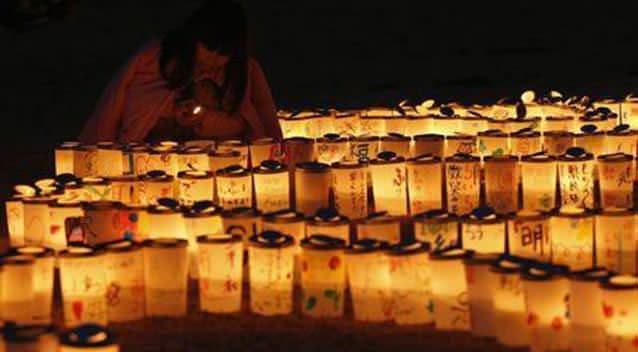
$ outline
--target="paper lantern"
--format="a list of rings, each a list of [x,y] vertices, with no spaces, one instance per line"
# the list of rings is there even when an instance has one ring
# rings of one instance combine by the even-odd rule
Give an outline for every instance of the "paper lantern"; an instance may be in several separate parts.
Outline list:
[[[225,140],[227,141],[222,141],[218,143],[217,147],[217,151],[223,152],[234,151],[238,151],[240,154],[239,165],[244,168],[248,168],[249,164],[249,146],[244,142],[240,140]]]
[[[541,122],[541,117],[526,117],[524,118],[511,118],[505,119],[505,127],[503,130],[504,132],[513,134],[517,132],[522,130],[533,129],[539,129]]]
[[[443,208],[443,166],[440,158],[429,155],[422,155],[408,160],[406,164],[407,174],[409,205],[410,214],[418,214],[430,210]]]
[[[148,211],[146,206],[139,205],[131,206],[129,205],[122,208],[120,212],[119,220],[124,239],[131,240],[135,242],[141,242],[149,238],[150,224]]]
[[[3,339],[1,346],[3,351],[12,352],[21,352],[42,351],[51,352],[58,351],[58,340],[53,325],[17,325],[9,323],[4,326]]]
[[[606,278],[609,274],[606,270],[599,268],[593,268],[570,273],[569,280],[570,289],[569,294],[570,329],[571,331],[569,341],[570,351],[597,352],[601,352],[606,350],[605,343],[605,335],[604,326],[605,318],[603,314],[604,305],[601,310],[602,294],[599,284],[600,280]]]
[[[461,228],[463,249],[470,250],[479,253],[501,253],[505,251],[506,223],[506,219],[502,216],[495,214],[493,209],[487,207],[475,208],[471,213],[466,215],[461,218]]]
[[[497,338],[500,343],[508,347],[523,347],[529,345],[529,336],[527,324],[527,319],[524,294],[520,274],[523,268],[523,264],[515,259],[506,257],[495,262],[490,268],[490,272],[494,274],[493,280],[496,282],[493,293],[494,321],[494,329]]]
[[[605,282],[601,283],[601,289],[602,307],[604,318],[607,351],[617,351],[622,352],[635,350],[636,341],[638,336],[638,302],[635,298],[638,294],[638,277],[627,275],[615,275],[608,278]]]
[[[215,179],[217,196],[219,205],[227,209],[242,207],[251,207],[253,202],[252,176],[250,171],[240,166],[236,165],[218,171]]]
[[[511,154],[518,157],[537,153],[542,151],[541,135],[540,132],[527,130],[523,130],[512,133],[510,138],[511,148]]]
[[[96,175],[103,177],[112,177],[124,175],[123,155],[123,151],[120,145],[110,142],[101,142],[97,144],[96,167],[97,170]]]
[[[199,248],[198,258],[199,268],[199,283],[200,309],[205,312],[216,313],[233,313],[241,311],[243,260],[243,239],[238,235],[230,235],[214,234],[200,236],[197,240]]]
[[[423,134],[414,136],[414,145],[412,155],[414,156],[427,155],[431,155],[435,157],[443,158],[445,153],[445,138],[443,135],[431,134]]]
[[[508,237],[509,253],[517,257],[534,260],[541,262],[551,262],[550,224],[550,217],[548,213],[544,213],[532,210],[521,210],[508,221]]]
[[[54,152],[55,160],[55,171],[56,175],[65,174],[72,174],[74,171],[74,149],[81,145],[79,142],[69,141],[60,144],[56,147]]]
[[[390,290],[393,303],[391,311],[396,323],[401,325],[428,324],[434,322],[434,308],[432,299],[431,280],[431,273],[429,257],[429,246],[419,242],[392,245],[385,253],[386,259],[389,263]],[[352,277],[348,270],[348,278]],[[350,286],[352,291],[352,280]]]
[[[360,119],[360,131],[361,135],[366,136],[382,136],[386,134],[386,120],[384,116],[368,115],[363,114]]]
[[[338,212],[351,219],[358,219],[366,217],[368,213],[368,184],[367,180],[369,172],[367,164],[361,162],[356,160],[336,163],[332,164],[332,173],[333,179],[332,186],[334,197],[335,207]]]
[[[310,117],[308,121],[307,128],[308,137],[313,138],[319,138],[324,135],[334,133],[334,117],[327,111],[322,111],[318,114],[314,115]]]
[[[81,201],[90,201],[87,198],[87,191],[85,191],[84,186],[82,182],[82,179],[78,179],[74,178],[75,179],[63,183],[59,186],[63,189],[64,194],[63,197],[65,200],[76,201],[80,202]],[[110,194],[110,199],[112,199],[114,195]]]
[[[190,171],[181,171],[178,175],[178,199],[180,204],[188,206],[198,201],[213,201],[213,189],[214,191],[213,174],[209,171],[204,171],[192,170]]]
[[[570,148],[566,153],[558,158],[558,169],[560,184],[561,205],[585,208],[594,208],[594,183],[593,179],[594,171],[594,162],[593,155],[580,148]]]
[[[389,215],[394,215],[400,216],[408,214],[407,205],[407,191],[406,168],[405,159],[392,152],[381,152],[376,159],[371,161],[370,168],[374,200],[375,211],[387,211]]]
[[[518,158],[515,156],[503,156],[493,157],[489,156],[484,159],[486,204],[493,208],[497,214],[506,214],[518,211],[518,191],[519,171]]]
[[[470,320],[471,331],[474,336],[483,337],[493,337],[496,335],[494,317],[494,311],[492,297],[497,283],[494,275],[490,273],[490,267],[498,258],[498,254],[494,253],[487,253],[483,254],[470,252],[464,260],[465,272],[469,304]]]
[[[145,145],[133,145],[131,146],[127,146],[125,153],[129,155],[129,163],[132,168],[133,174],[139,176],[147,174],[149,171],[153,171],[149,167],[150,151],[149,147]]]
[[[393,244],[400,242],[401,238],[401,218],[397,216],[392,216],[385,212],[375,212],[377,213],[372,213],[366,218],[360,221],[356,225],[356,238],[360,240],[363,239],[373,239]]]
[[[350,154],[349,159],[357,160],[361,162],[368,162],[375,157],[378,153],[380,149],[380,137],[376,136],[360,136],[350,140]]]
[[[132,175],[127,175],[125,176],[113,177],[108,179],[111,187],[111,196],[109,200],[121,202],[126,205],[136,205],[143,204],[140,193],[141,193],[142,183],[139,177]]]
[[[250,308],[252,313],[267,316],[291,314],[293,309],[293,275],[295,250],[293,237],[272,231],[266,231],[250,238],[249,254],[250,296]]]
[[[442,209],[436,209],[413,216],[415,240],[429,244],[433,251],[438,251],[449,248],[458,246],[459,240],[459,221],[457,215],[449,214]]]
[[[32,246],[22,246],[14,249],[14,253],[18,256],[31,257],[34,259],[33,273],[33,299],[33,303],[31,311],[32,317],[28,324],[51,324],[51,314],[53,297],[54,277],[54,269],[55,261],[54,252],[51,248]]]
[[[521,163],[521,173],[522,203],[523,209],[544,211],[548,211],[556,207],[557,162],[555,157],[541,154],[537,154],[523,157]]]
[[[449,136],[454,135],[461,130],[461,124],[462,120],[456,116],[434,115],[432,121],[432,132],[438,134]]]
[[[392,135],[383,136],[380,141],[380,151],[382,152],[387,151],[392,152],[399,156],[406,158],[410,156],[410,145],[411,139],[401,134],[390,134]]]
[[[478,138],[478,150],[482,157],[491,156],[495,156],[506,155],[510,154],[510,138],[508,134],[499,130],[490,130],[479,133]]]
[[[605,148],[606,154],[623,153],[635,157],[637,150],[638,134],[638,130],[630,130],[628,125],[620,125],[613,130],[606,132]]]
[[[223,233],[240,235],[246,241],[253,236],[261,232],[261,213],[250,208],[236,208],[229,210],[224,210],[222,213],[222,217]]]
[[[455,214],[465,214],[478,207],[480,198],[480,162],[479,158],[465,154],[459,154],[445,159],[445,165],[447,197],[447,207],[449,212]]]
[[[2,268],[2,287],[1,300],[2,316],[3,320],[14,322],[20,324],[29,324],[33,322],[34,315],[36,308],[33,307],[35,295],[34,289],[37,282],[35,277],[36,271],[35,259],[31,256],[25,255],[17,255],[4,257],[1,262]]]
[[[84,216],[84,212],[80,203],[76,201],[67,201],[59,198],[49,205],[50,232],[44,237],[43,245],[56,251],[59,251],[65,249],[67,245],[67,233],[66,235],[67,220],[74,218],[81,218]]]
[[[329,134],[317,139],[315,146],[316,147],[317,161],[321,163],[330,164],[344,160],[349,154],[349,148],[348,139],[335,134]]]
[[[329,206],[329,197],[332,180],[331,169],[329,165],[320,163],[310,162],[297,164],[295,174],[295,200],[296,210],[307,215],[314,214],[318,209]]]
[[[445,156],[448,157],[452,156],[458,153],[462,153],[474,155],[477,154],[477,144],[475,136],[467,135],[451,135],[446,137],[446,149]]]
[[[461,127],[460,132],[463,134],[475,136],[479,133],[489,129],[488,123],[488,119],[484,117],[480,116],[465,116],[461,118]]]
[[[360,129],[360,117],[358,111],[346,111],[342,112],[338,112],[335,114],[334,125],[335,133],[342,135],[352,135],[356,136],[361,134]]]
[[[562,155],[570,148],[574,145],[574,134],[570,132],[562,131],[549,131],[544,133],[543,138],[543,148],[546,153],[551,156],[558,156]]]
[[[15,193],[11,198],[5,200],[5,210],[10,246],[19,246],[24,245],[24,230],[25,226],[24,211],[24,206],[23,199],[35,196],[36,191],[33,187],[24,185],[19,185],[14,187]]]
[[[142,186],[140,189],[140,199],[142,200],[142,204],[149,205],[157,205],[157,199],[175,196],[174,185],[174,177],[167,174],[161,171],[151,171],[139,179],[142,181]]]
[[[24,238],[24,244],[29,245],[43,245],[47,234],[50,232],[50,221],[49,206],[52,202],[52,198],[46,197],[31,197],[23,199],[23,200]]]
[[[175,200],[164,198],[159,201],[163,204],[148,207],[149,233],[149,238],[152,239],[171,238],[188,239],[186,232],[185,222],[181,212]]]
[[[496,119],[503,120],[511,116],[516,116],[516,106],[517,105],[499,101],[497,104],[492,105],[490,113],[490,116],[492,116]]]
[[[253,169],[253,173],[256,202],[256,208],[263,212],[272,212],[278,210],[290,208],[290,192],[289,173],[286,165],[284,165],[276,161],[271,160],[262,162],[261,165]]]
[[[184,147],[177,152],[178,172],[187,171],[209,171],[210,169],[208,151],[204,148],[193,146],[189,147]]]
[[[560,131],[571,132],[575,130],[575,120],[574,116],[546,116],[541,123],[541,130],[545,133],[552,131]]]
[[[433,117],[432,115],[417,114],[419,115],[408,116],[406,128],[406,134],[410,136],[424,135],[432,131]]]
[[[596,126],[598,131],[604,131],[612,128],[616,125],[615,120],[609,121],[608,116],[598,115],[590,116],[584,115],[586,116],[580,116],[576,122],[575,122],[577,130],[580,130],[583,126],[590,125]]]
[[[163,146],[159,145],[152,148],[149,153],[148,165],[148,169],[152,171],[162,171],[169,175],[176,177],[179,170],[177,151],[176,147],[167,145]]]
[[[128,322],[143,319],[145,314],[145,300],[144,255],[142,251],[142,247],[128,240],[117,241],[104,246],[106,251],[105,262],[107,282],[106,295],[108,314],[108,318],[110,322]]]
[[[341,215],[333,209],[325,208],[318,210],[314,217],[306,219],[306,233],[308,237],[314,235],[326,235],[331,237],[340,239],[348,243],[350,242],[350,222],[348,218]]]
[[[635,227],[635,214],[632,210],[613,208],[608,208],[603,210],[595,216],[595,233],[596,261],[598,265],[616,273],[623,274],[632,274],[636,272],[637,266],[636,246],[637,242]]]
[[[488,118],[488,131],[492,130],[507,131],[507,123],[505,119],[506,118],[501,119],[493,118]],[[482,131],[485,132],[487,131]]]
[[[600,200],[602,208],[616,207],[617,208],[632,208],[634,204],[633,199],[633,185],[635,177],[634,157],[628,154],[617,153],[613,154],[603,155],[598,157],[598,167],[600,175],[599,183],[600,185]]]
[[[602,130],[598,130],[592,125],[587,125],[582,128],[580,133],[576,133],[574,137],[574,146],[580,147],[591,153],[596,157],[600,155],[604,155],[606,152],[605,145],[606,147],[606,134]]]
[[[91,202],[102,201],[106,201],[112,198],[111,191],[111,187],[110,183],[107,179],[100,177],[84,177],[81,181],[83,195],[82,200]]]
[[[296,167],[297,163],[302,163],[314,161],[314,141],[310,139],[298,137],[300,138],[295,138],[284,140],[284,150],[285,156],[284,160],[288,167],[289,172],[290,196],[292,202],[296,197],[295,181]]]
[[[284,151],[281,144],[279,140],[272,138],[260,138],[252,141],[249,146],[250,156],[252,168],[257,167],[264,161],[269,160],[273,160],[277,161],[282,162],[284,157]]]
[[[311,235],[301,242],[301,262],[302,314],[311,317],[339,317],[343,316],[346,278],[344,259],[344,251],[346,243],[344,240],[322,235]]]
[[[286,138],[309,137],[308,132],[308,125],[310,121],[310,116],[286,116],[279,118],[279,122],[281,126],[283,136]]]
[[[121,211],[123,207],[121,203],[104,201],[104,202],[83,203],[83,209],[85,216],[84,222],[85,240],[89,245],[94,245],[112,242],[120,240],[124,238],[124,232],[120,226],[119,220]]]
[[[437,330],[454,330],[467,331],[470,329],[469,312],[469,306],[463,261],[466,256],[466,252],[462,249],[454,248],[441,251],[433,252],[430,257],[431,281],[433,304],[428,305],[428,309],[433,310],[435,326]]]
[[[567,272],[565,267],[546,265],[528,267],[522,274],[522,280],[526,303],[527,319],[530,336],[530,351],[567,351],[569,347],[569,320],[570,316],[569,307],[569,282],[566,276]]]
[[[569,266],[571,270],[580,270],[591,267],[593,263],[594,217],[591,211],[575,208],[563,208],[559,213],[552,217],[550,224],[552,259],[553,263],[565,265]]]
[[[186,315],[187,305],[188,243],[187,239],[171,238],[161,238],[143,241],[145,293],[145,308],[147,317],[177,317]]]
[[[97,176],[97,147],[93,145],[79,145],[73,149],[73,174],[77,177],[81,178],[84,177]]]
[[[219,170],[235,165],[240,165],[241,161],[241,155],[239,151],[233,150],[226,150],[224,151],[211,151],[209,154],[209,166],[211,172],[215,173]]]
[[[391,292],[389,259],[383,253],[384,243],[374,240],[362,240],[354,242],[345,252],[345,261],[355,320],[370,322],[381,322],[391,320],[393,315]]]
[[[596,102],[596,107],[606,107],[616,116],[622,112],[622,116],[623,122],[629,124],[633,130],[638,127],[638,105],[636,102],[636,98],[630,94],[623,101],[601,102]]]
[[[107,288],[107,282],[104,251],[82,246],[72,246],[63,251],[58,258],[60,273],[60,282],[63,302],[64,326],[71,327],[88,322],[107,324],[107,302],[106,298]]]
[[[390,117],[386,117],[385,122],[385,129],[386,127],[385,134],[388,135],[394,135],[392,134],[401,135],[405,135],[407,131],[408,116],[404,115]]]
[[[60,337],[60,345],[59,352],[80,352],[84,351],[105,352],[119,352],[119,346],[115,340],[113,334],[104,327],[96,324],[86,324],[66,332]]]
[[[197,256],[199,251],[198,247],[197,238],[202,235],[207,234],[222,234],[223,230],[221,214],[221,209],[209,201],[200,201],[183,211],[183,218],[185,229],[189,244],[188,246],[189,256],[189,273],[192,278],[197,278],[199,271]]]
[[[306,219],[302,214],[289,209],[283,209],[278,211],[264,214],[262,218],[262,227],[264,231],[272,231],[279,232],[283,234],[291,236],[298,242],[305,238],[306,226]]]

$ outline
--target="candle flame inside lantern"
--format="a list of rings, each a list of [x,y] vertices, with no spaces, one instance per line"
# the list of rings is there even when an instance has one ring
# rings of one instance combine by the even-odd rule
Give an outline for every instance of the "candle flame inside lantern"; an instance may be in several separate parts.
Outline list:
[[[199,114],[201,112],[202,108],[201,106],[196,106],[193,110],[192,114],[193,113],[195,115]]]

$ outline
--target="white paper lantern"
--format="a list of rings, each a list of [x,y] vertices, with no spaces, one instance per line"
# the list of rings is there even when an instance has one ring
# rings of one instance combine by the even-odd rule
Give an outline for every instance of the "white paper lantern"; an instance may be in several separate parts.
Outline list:
[[[527,320],[524,294],[520,274],[523,267],[521,263],[512,259],[505,258],[500,260],[493,264],[490,270],[494,274],[496,282],[493,295],[494,319],[494,329],[497,338],[500,343],[509,347],[523,347],[529,345],[529,335],[527,325]]]
[[[638,300],[635,299],[638,295],[638,277],[627,275],[616,275],[608,278],[605,282],[601,283],[602,297],[602,306],[604,318],[607,351],[617,351],[619,352],[632,351],[636,349],[636,342],[638,335]]]
[[[174,177],[177,176],[179,169],[177,153],[177,145],[160,145],[162,144],[152,147],[149,153],[149,157],[147,167],[149,171],[162,171]]]
[[[84,177],[97,176],[97,147],[88,145],[79,145],[73,149],[73,174],[77,177],[81,178]]]
[[[465,154],[458,154],[445,160],[445,165],[447,197],[447,207],[449,212],[455,214],[465,214],[479,206],[480,194],[480,162],[479,158]]]
[[[103,177],[112,177],[124,175],[123,155],[123,151],[120,145],[110,142],[101,142],[97,144],[96,167],[97,170],[96,175]]]
[[[437,330],[453,330],[470,331],[469,306],[463,261],[466,256],[466,252],[462,249],[454,248],[432,253],[430,257],[431,281],[433,300],[434,322]]]
[[[390,287],[393,303],[392,314],[396,323],[400,325],[427,324],[434,322],[434,307],[432,299],[431,278],[431,270],[427,245],[419,242],[392,245],[385,253],[390,267],[389,273]]]
[[[399,243],[401,239],[401,217],[393,216],[385,212],[375,212],[377,213],[372,213],[366,218],[356,223],[356,238],[360,240],[363,239],[374,239],[392,244]]]
[[[50,217],[49,206],[52,202],[52,198],[39,196],[37,197],[31,197],[23,199],[22,204],[23,202],[24,236],[24,244],[29,245],[43,245],[46,237],[50,231]]]
[[[308,121],[307,128],[307,136],[313,138],[319,138],[324,135],[334,133],[334,118],[332,114],[328,111],[320,111],[320,113],[310,117]]]
[[[111,187],[110,183],[107,179],[100,177],[85,177],[81,179],[82,191],[83,193],[82,200],[85,201],[95,202],[100,201],[106,201],[112,198],[111,191]]]
[[[45,247],[27,246],[14,248],[15,253],[20,256],[28,256],[33,257],[34,261],[33,274],[33,283],[32,318],[27,324],[50,324],[52,319],[51,315],[52,311],[54,280],[54,271],[55,259],[53,250]]]
[[[308,125],[310,121],[310,117],[302,115],[297,115],[295,116],[287,116],[279,117],[279,122],[281,126],[283,136],[286,138],[292,138],[301,137],[305,138],[308,137]]]
[[[482,337],[496,337],[494,317],[493,299],[492,297],[497,283],[494,275],[490,273],[490,267],[498,258],[498,254],[494,253],[486,253],[484,254],[469,252],[467,257],[464,259],[465,273],[469,303],[471,333],[475,336]]]
[[[217,196],[219,205],[227,209],[231,209],[241,207],[252,207],[253,199],[252,176],[250,171],[243,168],[243,167],[235,165],[218,171],[215,178]]]
[[[571,148],[563,155],[558,158],[558,166],[562,206],[571,206],[585,208],[593,208],[594,204],[594,162],[593,155],[580,148]]]
[[[595,216],[595,235],[596,261],[598,265],[616,273],[625,274],[632,274],[636,272],[637,266],[636,259],[637,241],[635,227],[635,214],[632,210],[613,208],[609,208],[603,210]]]
[[[264,161],[258,166],[253,169],[253,175],[256,201],[256,207],[259,211],[266,212],[271,212],[290,208],[290,192],[289,173],[286,165],[273,160]]]
[[[450,136],[455,134],[461,130],[461,124],[462,120],[457,116],[453,116],[435,115],[432,121],[432,132],[438,134],[446,136]]]
[[[1,308],[3,320],[14,322],[20,324],[29,324],[33,322],[35,308],[33,306],[35,295],[34,291],[36,282],[35,274],[36,270],[35,260],[32,256],[24,255],[16,255],[3,258],[1,263],[2,267],[2,276]]]
[[[474,116],[467,116],[461,117],[461,128],[460,132],[464,134],[475,136],[479,133],[489,129],[488,119],[484,117],[480,116],[472,115]],[[474,111],[470,112],[479,114]]]
[[[369,115],[363,114],[360,119],[360,131],[361,135],[368,136],[382,136],[386,134],[386,126],[385,124],[386,120],[383,116]]]
[[[502,131],[512,134],[522,130],[536,129],[540,128],[541,122],[541,117],[524,117],[522,118],[509,118],[505,119],[505,127]]]
[[[412,155],[416,157],[422,155],[431,155],[439,158],[443,158],[445,154],[445,138],[443,135],[435,134],[423,134],[414,136],[414,144],[412,152]]]
[[[474,210],[469,214],[461,218],[462,245],[464,249],[480,253],[501,253],[505,252],[506,223],[506,218],[494,213],[493,209],[486,207],[482,207]]]
[[[267,231],[251,237],[249,249],[250,280],[250,308],[252,313],[267,316],[292,314],[293,306],[293,278],[295,247],[293,247],[294,239],[290,236],[272,231]]]
[[[348,139],[335,134],[329,134],[317,139],[315,145],[317,157],[317,161],[321,163],[330,164],[344,160],[349,156],[349,148]]]
[[[406,128],[406,134],[410,136],[414,136],[421,135],[429,133],[432,129],[433,117],[432,115],[426,115],[418,114],[420,115],[408,116]]]
[[[342,135],[360,135],[360,116],[359,111],[344,111],[342,112],[337,112],[334,121],[334,125],[335,133]]]
[[[63,302],[64,326],[71,327],[88,322],[106,324],[108,319],[106,294],[107,282],[104,251],[94,249],[90,247],[72,246],[63,251],[58,258],[60,270],[60,282]]]
[[[619,208],[633,208],[633,185],[635,177],[634,157],[628,154],[613,154],[603,155],[598,157],[598,167],[600,175],[600,200],[602,208],[616,207]]]
[[[36,352],[34,351],[54,352],[58,351],[58,339],[53,325],[24,325],[6,324],[3,333],[3,340],[1,345],[2,351],[13,352]]]
[[[285,157],[283,148],[281,143],[279,140],[272,138],[260,138],[252,141],[249,146],[250,156],[252,168],[257,167],[264,161],[269,160],[273,160],[283,162],[284,157]]]
[[[24,245],[24,230],[25,224],[24,215],[24,206],[23,199],[35,196],[36,192],[35,188],[25,185],[18,185],[14,187],[15,192],[14,196],[5,201],[5,206],[8,235],[9,235],[9,241],[11,246],[19,246]]]
[[[638,137],[638,130],[629,130],[629,125],[620,125],[612,130],[606,132],[605,149],[605,153],[608,154],[621,153],[630,155],[636,157]]]
[[[231,210],[224,210],[222,213],[222,221],[223,229],[222,233],[237,235],[243,236],[244,241],[248,241],[251,237],[260,233],[261,231],[261,213],[250,208],[236,208]]]
[[[574,135],[572,132],[562,131],[549,131],[543,133],[543,149],[548,155],[553,156],[559,156],[565,153],[567,149],[574,146]]]
[[[497,214],[506,214],[518,211],[518,195],[519,169],[518,158],[515,156],[505,156],[495,157],[488,156],[484,160],[486,204],[494,209]]]
[[[551,219],[550,225],[552,256],[552,263],[566,265],[572,270],[580,270],[591,267],[593,263],[593,245],[594,217],[592,212],[586,210],[574,208],[567,208],[563,209]]]
[[[225,140],[227,141],[222,141],[218,143],[217,147],[217,151],[221,152],[236,151],[240,153],[239,165],[245,168],[249,168],[249,146],[244,142],[240,140]]]
[[[200,309],[206,312],[215,313],[235,313],[241,310],[243,261],[244,250],[241,236],[237,235],[214,234],[200,236],[197,240],[199,248],[198,258],[199,270],[199,283]]]
[[[133,174],[137,176],[141,176],[146,174],[150,171],[153,171],[149,168],[150,150],[147,145],[128,145],[125,153],[129,155],[129,164],[132,168]]]
[[[185,147],[179,150],[177,154],[178,166],[178,172],[187,171],[209,171],[210,169],[208,153],[208,150],[204,148],[195,146]]]
[[[408,116],[405,115],[405,112],[402,112],[402,114],[398,116],[386,117],[385,120],[385,132],[386,136],[395,134],[396,135],[405,135],[407,127],[408,120]]]
[[[575,127],[575,120],[574,116],[546,116],[541,123],[541,130],[545,133],[553,131],[561,131],[570,132],[574,131]]]
[[[174,185],[174,177],[167,174],[161,171],[151,171],[140,178],[142,182],[140,190],[140,199],[142,200],[142,204],[147,205],[157,205],[157,199],[175,196]]]
[[[350,159],[357,160],[361,162],[368,162],[373,159],[379,153],[380,147],[380,137],[372,135],[374,136],[361,136],[350,140]]]
[[[408,214],[407,203],[407,175],[405,159],[392,152],[381,152],[376,159],[371,161],[370,168],[374,200],[375,212],[386,211],[390,215],[402,216]]]
[[[326,164],[310,162],[296,164],[295,178],[294,182],[295,186],[295,206],[296,210],[306,215],[314,214],[319,208],[329,207],[329,199],[330,189],[332,182],[331,168]]]
[[[497,156],[506,155],[510,154],[510,138],[508,134],[500,130],[494,130],[493,129],[479,133],[478,138],[478,150],[482,157],[491,156]]]
[[[199,251],[197,241],[198,237],[205,234],[219,234],[223,233],[223,229],[221,215],[221,209],[209,201],[200,201],[183,211],[183,219],[186,233],[189,243],[188,247],[189,255],[189,273],[192,278],[197,278],[199,270],[197,256]]]
[[[213,189],[214,191],[214,183],[213,174],[208,171],[181,171],[178,175],[178,199],[181,205],[189,206],[198,201],[212,201],[214,196]]]
[[[405,136],[401,134],[391,134],[382,137],[380,141],[380,152],[388,151],[392,152],[399,156],[406,158],[410,156],[410,146],[411,138]]]
[[[594,157],[605,154],[606,152],[605,145],[606,147],[606,135],[603,130],[598,129],[593,125],[587,125],[582,128],[578,128],[580,132],[575,134],[574,139],[574,146],[580,147],[584,149],[588,152],[593,154]]]
[[[177,317],[186,315],[187,309],[187,303],[188,247],[188,240],[176,238],[160,238],[147,240],[143,243],[144,265],[145,295],[145,308],[147,317]]]
[[[211,151],[209,154],[209,163],[210,171],[214,173],[218,171],[234,165],[240,165],[241,161],[241,155],[239,151],[233,150],[225,150],[223,151]]]
[[[601,352],[606,351],[605,340],[604,322],[605,318],[603,312],[606,310],[604,306],[601,307],[602,299],[602,293],[599,284],[599,280],[606,278],[609,274],[606,270],[599,268],[591,268],[583,271],[571,272],[569,279],[570,286],[569,297],[570,327],[571,332],[569,339],[570,351],[597,352]]]
[[[367,195],[368,187],[368,174],[369,172],[367,164],[361,162],[356,160],[336,163],[332,164],[332,172],[333,180],[332,185],[334,196],[335,207],[338,212],[351,219],[360,219],[366,217],[368,213],[368,199]]]
[[[531,210],[522,210],[513,217],[508,220],[508,235],[509,253],[515,256],[527,259],[536,260],[540,262],[551,262],[551,250],[550,217],[547,213],[543,213]]]
[[[511,154],[518,157],[537,153],[542,151],[542,145],[541,136],[540,132],[527,130],[523,130],[512,133],[510,138],[511,150]]]
[[[350,222],[348,218],[341,215],[333,209],[327,208],[319,209],[314,217],[306,219],[306,232],[307,237],[314,235],[325,235],[343,240],[347,243],[350,243]]]
[[[120,224],[120,213],[124,207],[121,203],[104,201],[104,202],[83,203],[84,221],[85,241],[90,245],[97,245],[117,241],[123,239],[126,232]]]
[[[104,245],[106,252],[105,258],[107,282],[106,297],[108,309],[108,317],[110,322],[125,322],[143,319],[145,314],[145,300],[144,257],[141,246],[138,245],[128,240],[124,240]]]
[[[59,144],[56,148],[54,152],[55,156],[55,171],[56,175],[65,174],[70,174],[74,173],[74,149],[81,145],[79,142],[70,141]]]
[[[459,153],[474,155],[478,155],[477,145],[477,141],[476,136],[470,135],[450,135],[446,137],[446,146],[445,157],[449,157]]]
[[[544,211],[549,211],[555,208],[556,204],[557,165],[556,158],[548,155],[538,154],[523,157],[521,163],[521,173],[522,179],[521,183],[522,193],[522,205],[523,209]]]
[[[59,352],[80,352],[84,351],[105,352],[119,352],[120,349],[112,333],[102,326],[95,324],[87,324],[85,325],[79,326],[72,330],[65,332],[60,338],[60,345]]]
[[[181,212],[177,205],[177,202],[171,199],[164,198],[159,201],[166,205],[149,206],[148,210],[149,220],[149,235],[150,239],[172,238],[187,239],[185,222]],[[172,201],[175,204],[167,204]]]
[[[422,155],[408,160],[406,164],[407,174],[409,205],[410,214],[419,214],[426,211],[443,208],[443,165],[440,158],[429,155]]]
[[[283,143],[285,158],[284,156],[284,161],[288,166],[289,173],[290,197],[293,202],[296,198],[295,178],[296,170],[296,166],[298,163],[302,163],[314,161],[315,157],[314,144],[314,140],[311,139],[298,137],[284,140],[284,145]]]
[[[459,240],[459,220],[457,216],[449,214],[442,209],[438,209],[419,214],[414,217],[414,233],[417,241],[428,243],[433,251],[438,251],[452,247],[458,246]]]
[[[143,201],[140,196],[140,191],[142,187],[142,182],[139,177],[132,175],[125,175],[127,176],[113,177],[108,179],[111,187],[111,196],[109,200],[120,202],[126,205],[136,205],[143,204]]]

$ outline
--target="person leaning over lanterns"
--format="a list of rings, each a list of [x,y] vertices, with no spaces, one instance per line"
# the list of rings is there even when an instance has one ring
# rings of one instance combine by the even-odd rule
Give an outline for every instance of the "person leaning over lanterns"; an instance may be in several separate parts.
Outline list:
[[[101,141],[117,141],[123,143],[143,141],[175,140],[180,141],[199,138],[244,138],[281,137],[281,131],[276,116],[276,110],[267,80],[258,62],[249,56],[247,46],[245,10],[239,3],[231,0],[209,0],[193,13],[183,24],[160,40],[153,40],[138,51],[107,87],[81,134],[80,140],[85,143],[95,143]]]

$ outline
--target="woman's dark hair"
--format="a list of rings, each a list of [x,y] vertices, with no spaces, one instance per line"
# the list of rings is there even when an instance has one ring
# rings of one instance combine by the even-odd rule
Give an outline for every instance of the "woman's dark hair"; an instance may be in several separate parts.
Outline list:
[[[224,107],[230,112],[236,112],[244,96],[247,80],[248,59],[246,18],[243,6],[234,0],[208,0],[199,8],[179,27],[166,35],[161,43],[160,66],[161,73],[171,89],[186,88],[192,83],[197,44],[200,43],[210,50],[230,57],[225,69],[225,79],[220,90]]]

